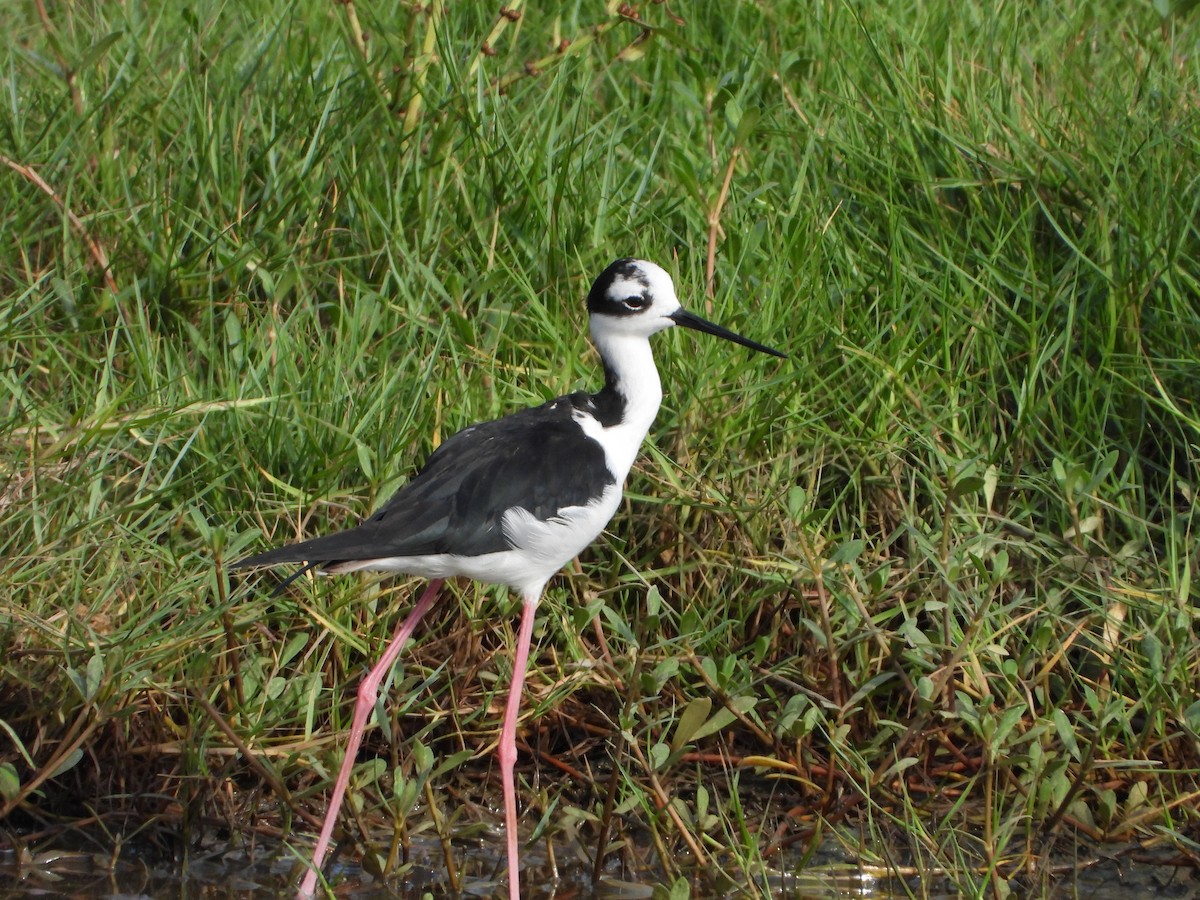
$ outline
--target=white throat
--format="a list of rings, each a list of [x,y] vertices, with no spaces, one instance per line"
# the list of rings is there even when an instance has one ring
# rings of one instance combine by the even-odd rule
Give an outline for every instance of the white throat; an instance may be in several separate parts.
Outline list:
[[[647,337],[643,334],[627,334],[605,329],[593,329],[592,338],[605,364],[609,389],[615,390],[624,402],[620,423],[604,429],[605,435],[603,441],[615,476],[622,481],[632,465],[661,405],[662,397],[661,382]]]

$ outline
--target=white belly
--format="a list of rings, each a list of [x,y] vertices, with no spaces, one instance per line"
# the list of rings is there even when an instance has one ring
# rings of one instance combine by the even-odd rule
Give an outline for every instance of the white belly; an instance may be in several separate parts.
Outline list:
[[[565,507],[549,520],[539,520],[522,508],[508,509],[502,520],[504,534],[513,549],[469,557],[446,554],[386,558],[357,561],[330,568],[331,573],[361,570],[397,571],[432,579],[456,576],[465,576],[484,583],[506,585],[521,593],[524,599],[536,599],[549,579],[595,539],[611,519],[619,505],[622,492],[621,484],[611,484],[597,502],[586,506]]]

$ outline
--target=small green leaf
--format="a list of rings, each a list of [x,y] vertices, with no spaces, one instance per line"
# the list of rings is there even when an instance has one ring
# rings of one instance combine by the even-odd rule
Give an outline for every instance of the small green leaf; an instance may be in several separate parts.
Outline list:
[[[472,750],[461,750],[441,760],[440,764],[430,772],[430,778],[435,780],[446,773],[455,769],[464,763],[473,758],[475,754]]]
[[[736,134],[740,133],[739,129],[744,115],[743,109],[735,97],[729,97],[723,108],[725,118],[727,127]]]
[[[422,773],[430,771],[435,763],[435,759],[431,750],[419,740],[414,740],[411,750],[411,754],[415,769],[418,773]]]
[[[83,757],[84,753],[82,748],[76,748],[62,760],[59,764],[51,773],[49,777],[54,778],[72,769]]]
[[[288,681],[285,677],[275,676],[269,679],[266,688],[266,695],[268,699],[273,700],[278,699],[287,687]]]
[[[922,700],[928,702],[932,700],[935,694],[936,689],[933,681],[930,677],[922,675],[918,678],[917,683],[918,696]]]
[[[699,697],[690,702],[682,712],[677,723],[671,745],[672,752],[678,752],[693,736],[701,727],[707,718],[712,708],[712,700],[706,697]]]
[[[854,708],[864,699],[869,696],[880,686],[896,678],[895,672],[882,672],[869,679],[861,685],[849,699],[846,704],[847,708]]]
[[[804,488],[798,486],[794,486],[789,489],[787,504],[789,514],[793,521],[799,521],[808,501],[807,493]]]
[[[743,714],[754,708],[757,703],[757,699],[752,697],[739,697],[732,700],[730,704],[732,708],[724,707],[718,710],[702,725],[698,728],[692,736],[692,740],[698,741],[725,728],[735,720],[738,714]]]
[[[224,318],[225,343],[231,352],[231,358],[234,363],[240,365],[244,360],[244,338],[241,320],[231,308],[226,314]]]
[[[860,556],[865,548],[865,541],[861,539],[852,539],[844,542],[838,546],[830,557],[830,561],[835,563],[846,564],[853,562]]]
[[[417,802],[419,786],[418,780],[411,780],[404,778],[402,770],[398,767],[393,770],[392,777],[393,786],[392,795],[394,802],[392,806],[398,813],[405,814],[410,812]]]
[[[995,492],[998,485],[998,469],[994,464],[988,466],[985,471],[983,478],[983,489],[986,506],[989,510],[992,508]]]
[[[1060,709],[1054,709],[1052,716],[1052,720],[1060,740],[1067,751],[1077,761],[1081,759],[1081,755],[1074,730],[1066,714]]]
[[[374,480],[373,451],[362,442],[358,441],[355,446],[359,464],[365,478],[369,481]]]
[[[0,796],[6,801],[13,801],[20,795],[20,780],[15,767],[11,762],[0,763]]]
[[[286,666],[295,658],[297,654],[307,646],[309,638],[308,631],[302,631],[290,636],[279,658],[279,665],[282,667]]]
[[[1006,708],[1000,717],[990,741],[992,752],[997,754],[1006,743],[1009,735],[1022,718],[1026,710],[1026,703],[1018,702]]]
[[[656,586],[651,586],[647,592],[646,599],[646,611],[649,616],[657,617],[660,612],[662,600],[661,594],[659,590]]]
[[[8,723],[0,718],[0,729],[6,733],[12,741],[21,755],[29,766],[36,768],[34,761],[31,755],[20,738]]]
[[[387,772],[387,764],[382,758],[376,757],[365,762],[357,766],[355,770],[356,776],[359,780],[361,784],[368,785],[375,784]]]
[[[735,146],[741,147],[745,145],[752,134],[760,119],[761,115],[761,110],[756,107],[751,107],[743,112],[737,126],[734,140]]]
[[[86,685],[85,698],[89,703],[94,700],[103,682],[104,672],[104,658],[97,650],[88,661],[86,672]]]
[[[1067,474],[1065,465],[1061,459],[1056,457],[1052,460],[1051,467],[1052,473],[1055,480],[1060,486],[1065,486],[1067,481]]]
[[[1189,729],[1195,734],[1200,734],[1200,700],[1198,700],[1187,707],[1184,711],[1184,719]]]
[[[920,761],[917,757],[905,757],[897,760],[884,774],[883,780],[888,781],[893,777],[905,771]]]
[[[1112,450],[1104,456],[1081,491],[1086,494],[1092,494],[1095,490],[1112,472],[1119,458],[1118,450]]]
[[[1151,674],[1157,677],[1161,675],[1163,668],[1163,659],[1162,644],[1155,635],[1147,633],[1141,642],[1141,648]]]
[[[652,693],[656,694],[660,693],[663,686],[678,674],[679,668],[679,660],[673,657],[668,657],[655,666],[653,673],[653,688]]]
[[[1128,817],[1132,816],[1146,807],[1148,799],[1148,783],[1143,781],[1134,782],[1129,788],[1124,807],[1124,815]]]
[[[253,261],[246,262],[246,268],[254,274],[260,282],[268,298],[274,299],[276,295],[276,285],[274,277],[270,271],[262,267]]]
[[[666,762],[670,755],[670,748],[665,744],[660,742],[654,745],[650,748],[649,759],[652,770],[659,770]]]
[[[75,71],[79,72],[90,68],[100,60],[111,46],[117,42],[123,35],[124,31],[116,31],[110,33],[95,43],[88,49],[75,67]]]
[[[1088,803],[1082,798],[1077,798],[1068,805],[1067,809],[1068,815],[1090,828],[1096,828],[1096,821],[1091,808]]]
[[[950,498],[956,500],[960,498],[977,492],[983,488],[985,484],[984,478],[974,475],[970,475],[959,479],[952,487],[950,491]]]
[[[1003,549],[998,549],[994,555],[992,567],[992,572],[995,583],[1002,583],[1009,570],[1009,556],[1007,550]]]

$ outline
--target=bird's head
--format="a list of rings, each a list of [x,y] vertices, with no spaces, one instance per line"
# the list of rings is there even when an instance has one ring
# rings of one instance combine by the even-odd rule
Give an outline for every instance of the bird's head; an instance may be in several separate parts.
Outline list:
[[[589,292],[587,302],[593,336],[601,341],[610,336],[624,335],[646,337],[676,325],[714,335],[758,351],[781,357],[785,354],[732,332],[687,311],[678,300],[671,276],[659,266],[651,262],[632,258],[622,258],[613,262],[596,278]]]

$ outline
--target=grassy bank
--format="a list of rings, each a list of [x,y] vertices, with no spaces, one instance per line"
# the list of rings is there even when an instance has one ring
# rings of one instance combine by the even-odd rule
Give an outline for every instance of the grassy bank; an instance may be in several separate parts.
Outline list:
[[[467,424],[598,382],[582,304],[590,279],[616,255],[646,256],[671,270],[686,306],[791,355],[779,363],[685,333],[656,339],[667,399],[611,529],[547,594],[522,723],[525,824],[595,843],[625,827],[644,830],[671,879],[699,856],[754,886],[786,856],[833,833],[869,862],[944,870],[972,893],[1051,879],[1048,845],[1088,856],[1095,840],[1193,862],[1200,833],[1200,723],[1195,492],[1200,482],[1200,233],[1197,12],[1168,4],[981,7],[723,4],[709,12],[647,3],[630,16],[583,3],[552,17],[537,9],[305,3],[69,4],[46,10],[33,1],[0,11],[9,38],[0,61],[0,828],[53,829],[80,820],[182,840],[228,825],[282,835],[310,831],[337,763],[357,681],[411,600],[414,584],[343,577],[271,594],[270,576],[230,577],[224,563],[253,550],[349,524],[387,497],[443,438]],[[507,596],[458,584],[396,673],[355,786],[368,845],[386,855],[394,821],[405,834],[461,824],[464,796],[491,799],[489,772],[515,635]]]

